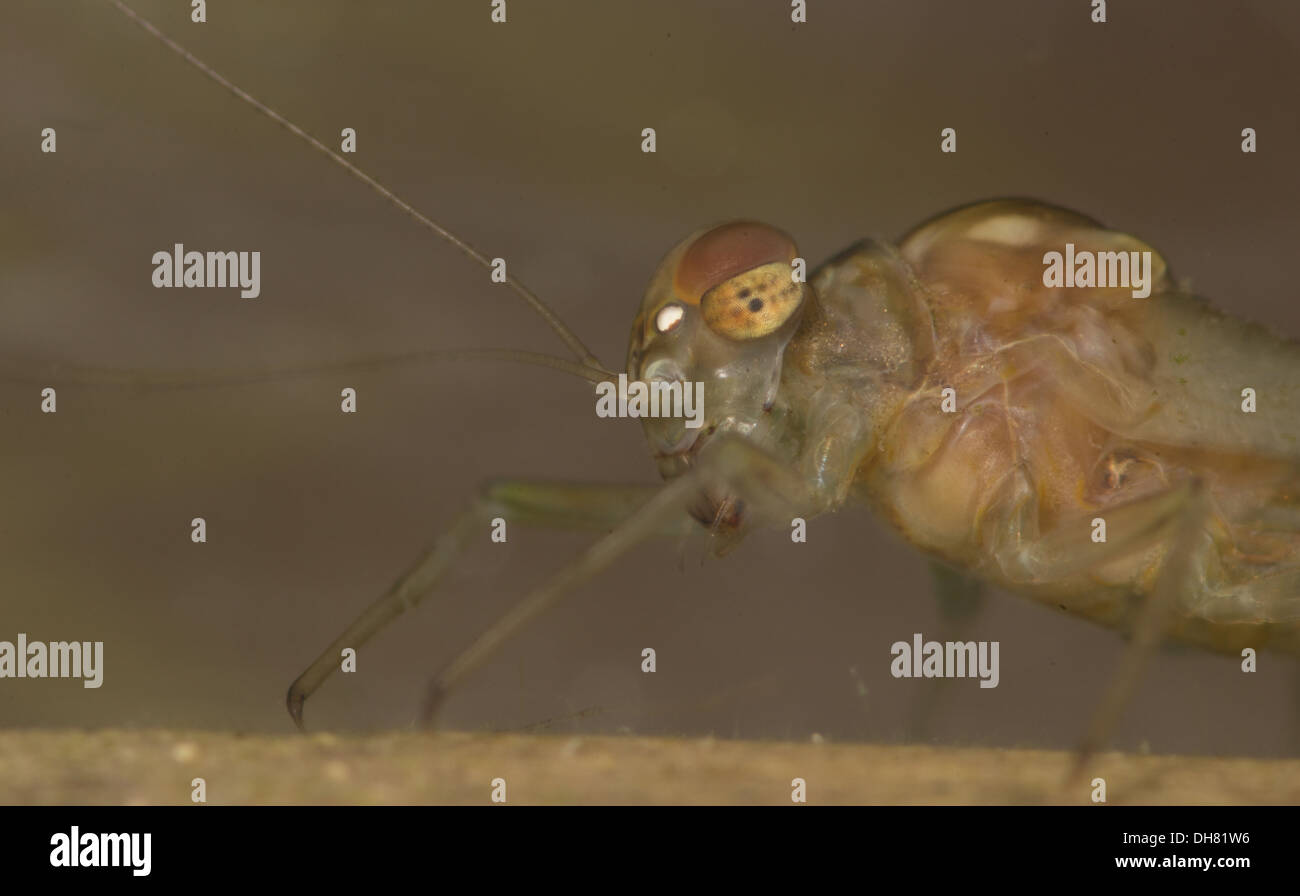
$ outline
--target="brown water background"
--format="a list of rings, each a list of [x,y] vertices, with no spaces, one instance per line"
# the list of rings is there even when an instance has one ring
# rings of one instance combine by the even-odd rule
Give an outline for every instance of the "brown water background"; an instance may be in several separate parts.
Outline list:
[[[482,2],[219,2],[194,26],[185,3],[136,0],[136,6],[212,66],[331,144],[343,126],[359,131],[357,162],[407,199],[508,264],[611,364],[622,364],[630,319],[660,254],[693,228],[732,217],[759,217],[794,233],[808,259],[822,259],[863,235],[895,236],[929,215],[978,198],[1014,193],[1070,205],[1151,242],[1196,289],[1230,311],[1300,336],[1295,270],[1300,7],[1272,1],[1112,4],[1107,25],[1092,25],[1087,2],[812,2],[807,25],[791,26],[784,2],[510,2],[508,25],[493,25]],[[93,691],[69,681],[0,680],[0,726],[160,726],[286,732],[283,689],[359,609],[384,590],[490,476],[654,482],[636,423],[596,419],[589,388],[564,376],[517,366],[431,366],[202,392],[61,386],[57,415],[39,414],[37,384],[0,384],[0,638],[105,640],[105,686]],[[563,353],[555,338],[506,291],[329,163],[218,89],[104,3],[5,0],[0,18],[0,358],[11,371],[44,360],[124,368],[228,370],[430,348],[511,347]],[[644,545],[517,639],[446,705],[444,726],[514,728],[560,718],[548,729],[896,741],[930,682],[891,679],[889,644],[940,630],[924,562],[861,510],[813,520],[807,545],[792,545],[783,530],[757,536],[720,562],[668,542]],[[1001,642],[1001,686],[990,690],[962,680],[947,688],[931,730],[943,742],[1070,746],[1124,648],[1118,636],[1020,599],[996,594],[970,636]],[[526,590],[580,550],[587,537],[512,528],[508,545],[479,545],[445,591],[363,650],[357,675],[335,677],[307,708],[314,726],[364,729],[407,725],[428,676]],[[1293,754],[1298,713],[1293,659],[1264,655],[1254,676],[1229,659],[1187,650],[1162,653],[1145,678],[1116,742],[1166,752]],[[261,250],[263,295],[151,288],[152,253],[178,242],[200,250]],[[340,387],[359,389],[360,413],[338,413]],[[208,519],[208,544],[189,542],[191,517]],[[39,153],[41,128],[57,128],[58,154]],[[959,153],[938,152],[943,127],[957,128]],[[658,153],[640,152],[641,128],[658,128]],[[657,648],[658,672],[640,673],[640,649]],[[1259,153],[1239,151],[1245,126],[1259,131]]]

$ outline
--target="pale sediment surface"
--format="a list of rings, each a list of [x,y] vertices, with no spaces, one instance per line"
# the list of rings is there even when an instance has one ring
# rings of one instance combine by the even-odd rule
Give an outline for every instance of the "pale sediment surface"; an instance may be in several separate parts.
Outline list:
[[[7,804],[190,804],[194,778],[204,778],[208,804],[490,804],[494,779],[504,779],[509,804],[791,804],[792,780],[805,779],[808,804],[1092,804],[1092,778],[1105,778],[1107,804],[1291,804],[1300,802],[1300,761],[1104,754],[1092,761],[1079,781],[1063,784],[1072,757],[1064,751],[627,737],[570,737],[453,733],[419,734],[258,736],[192,731],[147,730],[0,732],[0,802]]]

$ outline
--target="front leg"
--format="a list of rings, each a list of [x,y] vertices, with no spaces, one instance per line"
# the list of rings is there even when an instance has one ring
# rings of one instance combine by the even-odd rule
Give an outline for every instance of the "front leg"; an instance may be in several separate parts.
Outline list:
[[[511,523],[559,529],[604,531],[617,526],[655,495],[659,487],[508,481],[489,483],[470,507],[463,511],[413,567],[345,629],[290,686],[286,699],[289,714],[301,730],[304,703],[339,666],[342,649],[358,648],[404,611],[413,608],[440,582],[472,538],[481,538],[494,518],[500,517]],[[654,534],[684,535],[693,530],[689,519],[683,514],[676,518],[661,518]]]
[[[719,506],[741,507],[751,523],[786,523],[792,516],[807,515],[820,507],[816,496],[805,480],[758,447],[737,436],[722,436],[702,450],[693,468],[667,483],[619,524],[541,586],[531,592],[449,664],[431,681],[422,711],[422,720],[429,725],[452,688],[498,650],[508,639],[579,586],[603,570],[632,547],[684,518],[688,510],[697,506],[701,496],[725,496]]]

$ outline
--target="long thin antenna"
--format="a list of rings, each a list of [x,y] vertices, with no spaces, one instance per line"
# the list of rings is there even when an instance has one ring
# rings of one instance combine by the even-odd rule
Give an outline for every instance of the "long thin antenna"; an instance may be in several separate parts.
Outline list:
[[[319,140],[218,73],[164,33],[121,0],[108,0],[121,12],[208,78],[329,158],[371,189],[484,268],[492,270],[492,263],[483,253],[400,198],[389,189]],[[507,274],[505,283],[528,304],[560,337],[584,366],[608,373],[603,364],[563,322],[555,312],[522,283]]]
[[[232,387],[327,374],[356,372],[405,364],[446,361],[487,361],[517,363],[554,369],[583,379],[594,384],[612,380],[612,375],[568,359],[533,352],[504,349],[469,349],[465,350],[427,350],[373,356],[290,367],[241,369],[229,371],[175,370],[140,370],[73,365],[54,362],[0,360],[0,381],[47,384],[52,381],[92,386],[120,386],[167,390],[178,390]]]

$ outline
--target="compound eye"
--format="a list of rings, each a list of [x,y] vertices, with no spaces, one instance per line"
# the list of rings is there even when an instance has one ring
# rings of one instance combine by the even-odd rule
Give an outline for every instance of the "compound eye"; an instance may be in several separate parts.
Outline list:
[[[753,339],[772,333],[786,323],[800,306],[804,293],[802,284],[793,281],[791,264],[798,254],[795,244],[786,234],[767,225],[754,222],[733,222],[716,228],[698,237],[681,256],[674,278],[677,295],[686,303],[699,305],[706,324],[717,334],[733,340]]]
[[[772,262],[738,275],[714,287],[704,294],[701,301],[702,317],[711,330],[729,339],[746,340],[769,335],[785,324],[800,306],[803,296],[803,284],[793,281],[791,265],[783,262]]]

